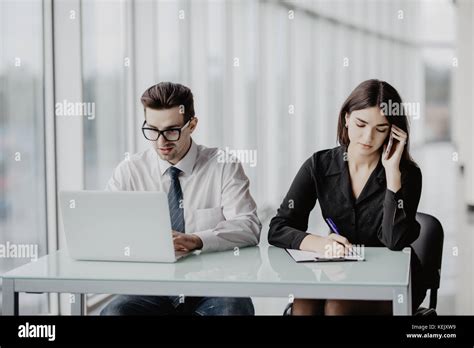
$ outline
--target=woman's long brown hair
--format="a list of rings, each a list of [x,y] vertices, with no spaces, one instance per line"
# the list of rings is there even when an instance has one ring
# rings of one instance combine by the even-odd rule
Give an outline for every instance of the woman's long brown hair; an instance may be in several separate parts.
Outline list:
[[[338,144],[348,147],[349,143],[348,130],[345,126],[345,115],[357,110],[360,110],[372,107],[379,107],[384,113],[389,123],[395,125],[406,132],[408,136],[407,141],[402,154],[401,162],[401,166],[412,164],[416,165],[409,152],[409,146],[410,142],[408,117],[403,106],[402,100],[396,89],[387,82],[375,79],[371,79],[360,83],[352,92],[342,105],[339,115],[337,135]],[[388,134],[385,143],[390,139]]]

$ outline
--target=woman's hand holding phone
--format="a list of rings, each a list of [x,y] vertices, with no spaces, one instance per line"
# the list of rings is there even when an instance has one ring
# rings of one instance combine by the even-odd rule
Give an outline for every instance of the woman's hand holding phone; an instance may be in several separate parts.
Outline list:
[[[392,125],[390,130],[391,134],[390,135],[389,144],[384,145],[383,149],[382,158],[382,163],[384,167],[386,172],[387,182],[387,187],[393,191],[393,192],[397,192],[401,186],[400,179],[400,167],[399,167],[403,151],[408,137],[406,132],[394,125]]]
[[[406,142],[407,138],[407,133],[402,130],[396,126],[392,124],[390,132],[389,141],[387,145],[384,145],[383,152],[383,162],[384,166],[389,165],[399,165],[400,161]]]

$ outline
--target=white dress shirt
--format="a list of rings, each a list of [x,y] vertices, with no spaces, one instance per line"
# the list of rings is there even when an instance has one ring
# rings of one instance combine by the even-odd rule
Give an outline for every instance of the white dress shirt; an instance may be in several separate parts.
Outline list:
[[[174,166],[182,170],[179,179],[183,194],[183,202],[186,233],[193,233],[199,236],[203,243],[202,252],[226,250],[238,247],[252,246],[258,244],[260,236],[261,224],[258,218],[256,204],[249,191],[249,181],[240,163],[219,161],[219,150],[195,144],[193,140],[189,152]],[[151,148],[133,155],[118,165],[107,185],[106,190],[115,191],[163,191],[168,193],[171,180],[166,170],[173,165],[161,159],[154,148]]]

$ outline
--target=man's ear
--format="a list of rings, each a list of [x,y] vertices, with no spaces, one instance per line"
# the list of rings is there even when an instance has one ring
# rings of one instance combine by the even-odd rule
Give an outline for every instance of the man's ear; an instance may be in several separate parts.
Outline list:
[[[196,116],[194,116],[190,123],[190,132],[192,133],[195,129],[197,127],[198,119]]]

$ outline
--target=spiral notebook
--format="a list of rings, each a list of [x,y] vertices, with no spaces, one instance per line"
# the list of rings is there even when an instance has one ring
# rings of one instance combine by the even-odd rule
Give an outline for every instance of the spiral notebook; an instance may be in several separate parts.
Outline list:
[[[365,261],[365,258],[359,254],[340,257],[327,257],[319,253],[294,249],[286,249],[289,255],[297,262],[333,262],[356,261]]]

